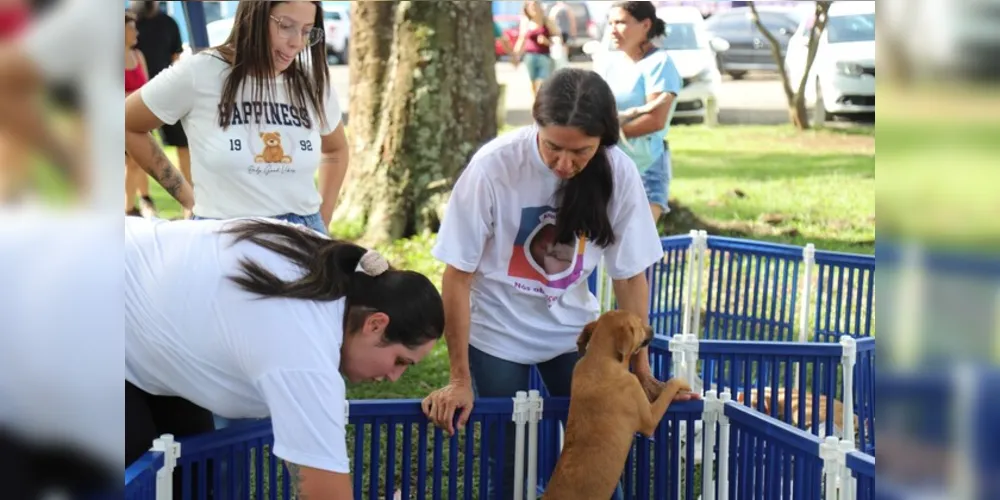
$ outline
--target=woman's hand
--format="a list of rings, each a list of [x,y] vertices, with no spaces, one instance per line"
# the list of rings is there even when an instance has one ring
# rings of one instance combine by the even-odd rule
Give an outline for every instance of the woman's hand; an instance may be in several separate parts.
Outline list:
[[[473,407],[474,397],[471,382],[467,380],[452,380],[448,385],[433,392],[424,399],[421,404],[424,414],[437,426],[450,436],[456,433],[454,422],[455,411],[461,409],[457,424],[457,430],[463,430],[470,416]]]

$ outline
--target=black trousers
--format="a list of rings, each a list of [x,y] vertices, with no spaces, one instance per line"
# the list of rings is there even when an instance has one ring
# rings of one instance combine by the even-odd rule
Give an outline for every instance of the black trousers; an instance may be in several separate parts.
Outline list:
[[[85,450],[63,445],[43,445],[21,435],[0,427],[0,481],[3,491],[0,497],[15,499],[31,499],[42,498],[48,491],[64,491],[72,498],[102,498],[117,491],[120,499],[121,472],[110,469],[107,463],[102,464]]]
[[[125,408],[126,438],[126,464],[131,464],[149,450],[154,440],[167,433],[171,434],[177,439],[192,435],[214,431],[214,420],[210,412],[182,398],[166,396],[156,396],[149,394],[126,381]],[[181,471],[175,469],[174,478],[174,498],[181,498]],[[212,485],[211,467],[208,471],[207,484]],[[193,476],[191,483],[195,488],[199,481]]]

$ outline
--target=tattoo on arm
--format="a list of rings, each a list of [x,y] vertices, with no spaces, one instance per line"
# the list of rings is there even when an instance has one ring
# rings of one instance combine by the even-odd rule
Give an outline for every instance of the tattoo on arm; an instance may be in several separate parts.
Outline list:
[[[181,193],[186,181],[178,169],[174,167],[151,133],[148,137],[153,157],[153,162],[151,172],[153,176],[170,195],[181,202]]]
[[[287,468],[290,484],[290,491],[294,498],[301,500],[309,500],[301,492],[301,474],[300,467],[296,464],[285,462],[286,470]]]

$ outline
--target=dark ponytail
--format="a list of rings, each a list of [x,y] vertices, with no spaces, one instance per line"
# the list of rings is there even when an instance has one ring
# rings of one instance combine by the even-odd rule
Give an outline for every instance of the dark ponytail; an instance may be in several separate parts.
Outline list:
[[[384,342],[402,344],[413,349],[442,336],[444,325],[444,313],[441,295],[427,277],[419,273],[391,268],[375,277],[355,270],[368,249],[351,243],[328,238],[308,229],[277,221],[253,219],[235,222],[222,232],[234,236],[234,243],[247,241],[269,250],[298,265],[305,273],[293,282],[283,280],[257,262],[245,258],[241,260],[242,275],[228,277],[246,291],[265,297],[277,297],[321,301],[333,301],[346,297],[345,333],[354,333],[369,315],[375,312],[383,312],[391,318],[384,336]]]
[[[611,8],[619,8],[625,11],[632,17],[640,22],[644,21],[648,19],[652,21],[651,26],[647,33],[647,41],[666,35],[666,23],[656,15],[656,7],[651,1],[618,1],[613,4]]]
[[[619,139],[619,124],[615,98],[608,84],[595,72],[581,69],[565,68],[554,72],[542,85],[533,106],[533,117],[539,127],[554,126],[575,127],[588,136],[600,138],[600,147],[582,171],[572,178],[561,182],[556,194],[558,210],[556,218],[556,242],[570,244],[578,236],[586,237],[598,246],[606,247],[617,241],[608,214],[608,207],[611,201],[614,188],[612,170],[606,149],[617,144]]]

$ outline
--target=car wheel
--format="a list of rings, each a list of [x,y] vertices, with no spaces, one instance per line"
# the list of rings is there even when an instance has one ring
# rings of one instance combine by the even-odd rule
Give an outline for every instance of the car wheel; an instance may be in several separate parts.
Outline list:
[[[734,80],[742,80],[745,76],[747,72],[745,71],[728,71],[727,74]]]
[[[345,41],[345,43],[343,51],[339,53],[340,64],[349,64],[349,49],[350,51],[349,41]]]
[[[831,120],[834,119],[834,115],[826,110],[823,98],[822,88],[819,80],[817,77],[815,84],[815,92],[814,115],[813,121],[818,125],[822,125]]]

